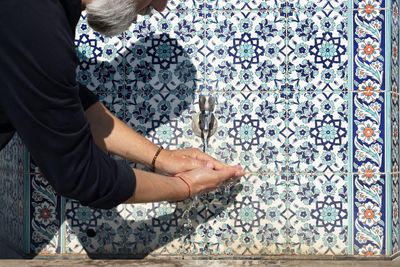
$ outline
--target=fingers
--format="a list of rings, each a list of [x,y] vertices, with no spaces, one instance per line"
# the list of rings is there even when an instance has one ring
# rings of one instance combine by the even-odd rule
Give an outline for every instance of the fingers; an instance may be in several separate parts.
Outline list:
[[[213,161],[216,169],[218,170],[229,166],[228,164],[221,162],[207,154],[203,152],[196,148],[192,149],[191,149],[193,153],[194,154],[196,159],[204,161]]]
[[[233,177],[238,178],[244,175],[245,173],[241,167],[239,166],[232,166],[222,169],[214,171],[216,172],[216,173],[219,177],[222,183],[223,182]]]

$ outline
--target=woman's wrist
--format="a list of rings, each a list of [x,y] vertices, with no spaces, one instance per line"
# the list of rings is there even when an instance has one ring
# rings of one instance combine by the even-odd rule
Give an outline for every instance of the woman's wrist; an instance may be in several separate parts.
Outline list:
[[[163,147],[161,146],[159,147],[158,148],[153,157],[150,167],[153,173],[154,171],[155,173],[156,167],[156,163],[159,156],[159,155],[163,149]]]

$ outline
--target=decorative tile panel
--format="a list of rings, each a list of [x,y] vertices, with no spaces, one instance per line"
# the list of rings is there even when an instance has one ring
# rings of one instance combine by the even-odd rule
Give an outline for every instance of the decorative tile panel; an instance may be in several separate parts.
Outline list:
[[[391,108],[390,112],[391,118],[391,150],[392,192],[392,246],[393,248],[392,253],[399,251],[399,241],[400,228],[398,211],[399,213],[399,176],[398,172],[399,168],[399,99],[398,91],[399,85],[399,11],[398,0],[392,1],[391,14],[391,44],[392,48],[391,59]]]
[[[289,187],[291,188],[288,200],[288,213],[289,229],[287,230],[288,236],[288,243],[289,253],[297,254],[320,255],[346,255],[348,232],[347,177],[343,175],[339,175],[327,172],[323,175],[311,174],[290,174],[288,178],[290,182]]]
[[[347,73],[348,65],[348,30],[347,23],[349,11],[345,10],[321,10],[311,9],[309,10],[292,10],[288,15],[288,25],[287,32],[289,41],[288,46],[288,65],[287,70],[288,82],[290,90],[307,91],[320,91],[324,92],[333,91],[348,91]]]
[[[348,92],[344,91],[339,93],[327,92],[323,91],[311,91],[303,93],[292,93],[288,98],[289,115],[288,140],[288,163],[291,170],[298,172],[321,173],[344,173],[348,171],[348,142],[349,138],[348,129]]]
[[[240,92],[247,91],[255,92],[264,91],[275,91],[279,90],[283,87],[285,80],[285,37],[286,33],[285,28],[285,16],[281,10],[267,10],[263,11],[240,12],[216,11],[210,11],[207,15],[207,28],[211,30],[206,39],[207,85],[214,91],[236,91]]]
[[[27,253],[56,254],[120,255],[138,257],[149,255],[233,255],[238,256],[282,254],[291,255],[359,255],[366,256],[391,255],[399,250],[399,136],[399,69],[399,24],[398,1],[358,0],[354,1],[252,0],[219,0],[195,1],[171,0],[166,11],[141,18],[124,33],[116,37],[107,38],[89,29],[84,14],[77,27],[76,42],[78,59],[77,80],[98,95],[100,101],[120,119],[155,143],[169,149],[192,147],[203,148],[202,140],[194,134],[191,125],[193,116],[199,111],[198,101],[200,94],[213,95],[217,101],[214,113],[218,122],[217,132],[209,139],[208,153],[224,162],[242,165],[247,173],[241,180],[183,202],[122,205],[110,210],[92,209],[58,196],[43,177],[33,161],[27,171],[25,233]],[[23,243],[21,207],[16,208],[14,202],[21,203],[24,173],[21,141],[14,141],[0,155],[0,198],[7,208],[0,210],[0,234],[10,232],[13,246],[18,247]]]
[[[353,172],[359,174],[354,177],[354,232],[355,236],[354,245],[354,253],[365,255],[387,254],[386,249],[385,231],[386,197],[386,190],[387,176],[381,174],[386,173],[385,164],[386,147],[384,142],[386,138],[385,131],[385,116],[386,112],[385,103],[385,93],[379,93],[385,91],[385,72],[384,49],[385,37],[383,29],[385,22],[384,11],[375,10],[375,5],[371,12],[365,7],[358,11],[354,11],[354,26],[356,30],[354,38],[354,89],[353,108],[354,112],[353,123],[353,149],[354,153],[353,164]],[[363,1],[359,3],[360,9],[367,3]]]
[[[213,194],[212,200],[209,204],[209,214],[215,218],[212,218],[207,225],[209,229],[207,237],[208,249],[207,254],[216,255],[250,255],[273,254],[283,254],[287,246],[287,225],[286,186],[284,177],[277,175],[250,175],[242,178],[239,184],[228,185],[216,190]],[[219,212],[220,214],[214,215]]]

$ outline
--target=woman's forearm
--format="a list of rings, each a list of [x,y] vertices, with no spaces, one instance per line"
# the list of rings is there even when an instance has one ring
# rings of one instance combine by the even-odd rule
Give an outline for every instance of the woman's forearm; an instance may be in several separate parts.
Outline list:
[[[92,135],[97,145],[102,149],[130,160],[150,167],[154,154],[157,152],[158,147],[141,135],[129,127],[113,115],[98,101],[86,110],[86,115],[90,124]]]
[[[156,202],[163,201],[179,201],[188,198],[188,187],[183,181],[178,178],[174,177],[164,176],[159,174],[142,171],[143,170],[134,169],[136,177],[136,186],[135,191],[131,197],[126,201],[124,202],[125,204],[138,203]]]

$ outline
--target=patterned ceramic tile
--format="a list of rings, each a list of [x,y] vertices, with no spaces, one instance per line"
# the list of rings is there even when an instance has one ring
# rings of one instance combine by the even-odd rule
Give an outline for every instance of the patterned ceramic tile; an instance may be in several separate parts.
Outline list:
[[[364,13],[366,18],[370,20],[374,17],[378,16],[379,9],[384,9],[386,4],[390,3],[390,1],[378,0],[355,0],[353,5],[354,9],[358,9]],[[389,8],[391,6],[387,5],[388,9]]]
[[[354,13],[347,1],[214,0],[194,1],[171,0],[169,11],[141,18],[124,34],[114,38],[106,38],[90,30],[83,17],[78,26],[76,41],[79,64],[76,78],[97,94],[102,102],[119,118],[157,144],[172,149],[194,146],[202,149],[202,141],[191,130],[192,117],[198,112],[199,93],[214,95],[217,100],[215,115],[218,121],[218,131],[210,138],[207,152],[219,159],[234,164],[241,164],[249,174],[236,183],[183,202],[122,205],[108,211],[87,208],[72,200],[65,201],[56,194],[35,168],[31,170],[29,219],[30,252],[45,253],[156,255],[237,255],[286,254],[367,255],[388,254],[386,228],[391,224],[393,232],[393,251],[398,250],[398,222],[389,223],[388,217],[398,218],[398,77],[398,18],[392,21],[392,81],[385,80],[385,11],[377,9],[385,6],[384,1],[354,1]],[[386,143],[392,141],[392,175],[384,175],[387,160]],[[11,187],[9,180],[20,167],[13,163],[14,172],[7,168],[0,190]],[[5,162],[18,162],[1,153],[0,169],[4,170]],[[392,195],[392,210],[386,210],[387,193]],[[387,99],[392,107],[391,120],[385,107]],[[387,98],[382,90],[392,90],[392,98]],[[351,158],[353,177],[347,174]],[[389,182],[392,187],[392,192],[385,192]],[[5,212],[1,210],[0,219],[5,220]],[[354,83],[349,83],[349,76],[354,77]],[[388,137],[384,129],[392,129]],[[2,231],[12,231],[3,226]],[[355,205],[349,209],[349,202]]]
[[[50,254],[61,253],[61,231],[60,227],[62,222],[61,219],[62,214],[61,207],[61,198],[48,183],[46,179],[40,174],[39,170],[32,161],[31,165],[36,171],[36,173],[30,173],[30,184],[28,193],[30,206],[28,212],[29,216],[25,222],[25,223],[29,223],[29,232],[28,234],[30,241],[28,249],[28,253],[37,254]]]
[[[244,10],[262,10],[282,8],[285,6],[286,1],[282,0],[248,0],[244,1],[238,0],[205,0],[206,8],[207,10],[211,10],[215,9],[220,10],[241,11]]]
[[[209,229],[207,234],[208,254],[215,255],[250,255],[273,254],[282,254],[287,247],[287,242],[286,238],[287,234],[286,228],[287,216],[287,205],[285,205],[287,198],[287,194],[285,177],[278,175],[270,175],[251,175],[241,178],[240,183],[222,187],[214,192],[208,205],[208,208],[211,219],[207,225]]]
[[[97,93],[100,99],[103,97],[105,91],[116,91],[122,86],[124,65],[122,55],[124,51],[123,35],[111,38],[105,37],[90,29],[85,19],[81,19],[77,26],[75,44],[77,48],[76,52],[78,57],[79,66],[77,69],[77,78],[78,82],[86,86]]]
[[[385,90],[384,44],[385,37],[383,29],[385,22],[384,11],[369,13],[369,9],[363,9],[354,12],[354,28],[356,29],[354,39],[354,59],[355,65],[354,70],[355,74],[353,83],[355,90],[365,88],[364,92],[359,92],[353,96],[353,108],[354,112],[353,123],[353,149],[354,153],[353,164],[353,172],[359,174],[354,177],[354,253],[366,255],[388,254],[390,249],[386,244],[385,233],[386,221],[386,194],[387,194],[385,185],[389,182],[388,176],[380,175],[386,171],[385,159],[386,151],[385,142],[390,141],[390,136],[385,136],[385,126],[387,122],[384,115],[389,113],[385,107],[385,95],[378,92]]]
[[[202,67],[204,57],[202,36],[204,36],[203,19],[203,14],[198,12],[192,12],[187,14],[175,13],[158,13],[153,15],[147,19],[143,19],[132,25],[126,34],[127,42],[126,47],[128,52],[125,56],[127,63],[126,69],[129,74],[126,81],[132,90],[146,86],[151,86],[147,90],[162,91],[166,91],[183,90],[178,87],[184,84],[190,88],[196,88],[195,85],[201,80],[204,67]]]
[[[295,10],[288,14],[288,62],[287,73],[289,86],[290,90],[311,91],[343,91],[348,90],[347,81],[348,57],[348,46],[347,29],[348,12],[344,10],[305,10],[299,11]]]
[[[207,36],[206,57],[207,65],[207,84],[212,90],[223,91],[230,91],[234,90],[241,91],[275,91],[280,90],[284,83],[285,61],[285,17],[281,10],[270,10],[268,11],[234,12],[210,11],[207,16],[207,28],[210,30]]]
[[[347,248],[348,209],[347,194],[347,176],[330,174],[323,175],[307,174],[289,174],[290,190],[287,201],[288,205],[288,217],[289,225],[288,233],[290,253],[296,254],[307,254],[314,255],[318,254],[327,255],[345,255]]]
[[[399,249],[399,241],[400,228],[398,211],[399,213],[399,173],[398,175],[399,167],[399,97],[398,93],[399,81],[399,10],[398,1],[392,1],[391,26],[392,33],[391,34],[391,92],[392,90],[391,99],[391,146],[392,188],[392,246],[393,248],[392,253],[396,253]]]
[[[301,0],[288,0],[287,5],[291,8],[299,9],[303,10],[307,9],[312,10],[330,10],[334,9],[338,10],[341,9],[343,10],[352,8],[352,1],[344,0],[332,0],[334,1],[324,0],[311,1]]]
[[[189,207],[188,203],[158,203],[127,205],[120,205],[114,209],[108,210],[92,209],[81,205],[75,201],[67,201],[65,210],[67,223],[66,227],[67,231],[66,242],[65,244],[67,253],[107,254],[127,254],[139,256],[171,254],[180,254],[188,250],[189,244],[187,235],[194,229],[187,227],[185,210]],[[196,224],[192,220],[191,223]]]
[[[209,153],[222,161],[235,165],[240,164],[246,171],[257,172],[267,172],[280,171],[285,163],[285,151],[283,150],[285,142],[285,114],[284,110],[285,100],[278,92],[257,94],[249,93],[224,93],[215,95],[217,102],[216,108],[214,112],[218,121],[218,129],[215,135],[210,138],[209,143]]]
[[[25,148],[20,138],[16,135],[15,135],[5,148],[0,153],[0,203],[2,203],[0,211],[0,237],[3,242],[7,242],[9,246],[20,253],[23,253],[25,249],[24,222],[24,182],[25,176],[23,172],[24,168],[24,156]]]
[[[25,249],[24,222],[24,174],[5,169],[0,171],[0,200],[2,204],[0,212],[0,237],[2,241],[7,243],[12,248],[20,253],[23,253]]]
[[[169,0],[167,5],[166,8],[168,11],[175,12],[183,12],[181,13],[191,12],[194,10],[202,10],[204,7],[204,0],[200,1],[194,0],[186,1],[188,0]]]
[[[310,92],[302,93],[292,93],[288,99],[289,116],[288,119],[289,123],[288,130],[289,131],[287,148],[289,153],[288,158],[290,167],[293,171],[302,172],[318,172],[341,173],[348,172],[347,161],[348,163],[348,142],[349,138],[348,129],[348,92],[336,93],[332,93]]]

